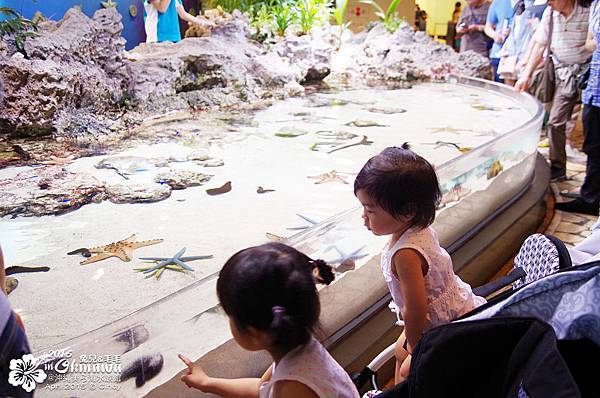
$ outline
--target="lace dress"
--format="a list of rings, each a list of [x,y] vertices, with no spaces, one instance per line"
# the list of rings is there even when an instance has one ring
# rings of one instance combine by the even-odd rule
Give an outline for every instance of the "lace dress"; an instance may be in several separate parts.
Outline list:
[[[430,227],[422,229],[408,229],[391,248],[386,247],[381,256],[381,266],[384,278],[394,301],[401,311],[404,306],[399,281],[392,271],[393,267],[392,258],[397,251],[404,248],[412,248],[421,254],[428,264],[428,271],[424,278],[427,300],[427,314],[425,330],[438,325],[449,322],[487,301],[483,298],[475,295],[469,285],[463,281],[454,273],[451,259],[448,253],[439,245],[436,232]]]
[[[348,374],[316,339],[312,338],[307,344],[296,348],[285,355],[279,362],[274,365],[273,372],[270,380],[260,385],[259,392],[259,398],[272,398],[272,386],[278,381],[283,380],[297,381],[308,387],[320,398],[359,398],[358,392]]]

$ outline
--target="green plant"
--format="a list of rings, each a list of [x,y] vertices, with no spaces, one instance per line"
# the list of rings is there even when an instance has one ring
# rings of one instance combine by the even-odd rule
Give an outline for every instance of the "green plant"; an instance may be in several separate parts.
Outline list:
[[[349,28],[351,21],[346,22],[344,21],[348,4],[348,0],[335,0],[335,8],[333,12],[333,15],[337,24],[340,28],[340,33],[339,42],[341,46],[342,35],[345,29]]]
[[[382,7],[373,0],[361,0],[361,3],[373,6],[376,10],[375,14],[379,17],[381,21],[388,31],[392,33],[397,30],[403,20],[396,15],[395,11],[401,0],[392,0],[392,1],[385,12]]]
[[[253,38],[258,41],[262,43],[270,37],[272,37],[273,33],[274,20],[269,9],[267,5],[263,3],[258,7],[253,8],[253,15],[251,19],[250,25],[255,29],[255,33],[253,34]]]
[[[275,22],[275,29],[277,34],[281,36],[285,35],[286,30],[290,27],[295,20],[296,16],[289,4],[284,3],[282,2],[271,9]]]
[[[8,7],[0,7],[0,14],[4,15],[3,19],[0,23],[0,36],[9,35],[14,36],[14,41],[18,51],[24,54],[24,44],[26,39],[37,36],[38,27],[37,23],[25,18],[22,16],[12,8]]]
[[[323,0],[299,0],[296,8],[298,24],[300,28],[301,34],[306,34],[314,27],[324,24],[329,18],[331,14],[329,4]]]

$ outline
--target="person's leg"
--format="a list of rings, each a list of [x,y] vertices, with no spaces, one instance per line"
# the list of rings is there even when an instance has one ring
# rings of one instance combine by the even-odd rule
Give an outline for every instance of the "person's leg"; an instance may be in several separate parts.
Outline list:
[[[566,125],[571,116],[573,108],[577,101],[577,97],[565,96],[557,86],[557,91],[554,98],[550,113],[548,124],[548,131],[550,142],[550,150],[549,154],[551,166],[551,179],[564,179],[566,176],[566,163],[567,159],[565,146],[566,142]]]
[[[586,175],[581,190],[581,196],[582,200],[597,207],[600,202],[600,107],[596,107],[591,105],[585,105],[583,112],[584,139],[583,150],[587,155]]]
[[[403,362],[400,367],[400,373],[401,381],[408,379],[410,368],[412,355],[408,354],[404,361]]]
[[[396,343],[395,348],[395,356],[396,360],[395,371],[395,385],[405,380],[405,377],[402,376],[402,370],[403,372],[402,366],[405,361],[409,355],[409,354],[405,347],[407,340],[403,331]]]
[[[491,58],[491,61],[493,69],[494,80],[495,82],[504,83],[504,80],[500,78],[497,71],[500,60],[500,58]]]
[[[587,155],[586,173],[583,184],[580,190],[580,197],[568,202],[558,203],[554,206],[558,210],[569,212],[593,215],[599,215],[600,198],[600,108],[589,105],[585,105],[583,112],[583,118],[584,139],[583,150]]]

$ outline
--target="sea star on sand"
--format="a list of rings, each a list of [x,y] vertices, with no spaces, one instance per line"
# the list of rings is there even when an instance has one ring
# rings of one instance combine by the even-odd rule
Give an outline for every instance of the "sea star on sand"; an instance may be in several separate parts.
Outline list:
[[[296,227],[289,227],[285,229],[292,230],[304,230],[309,228],[319,223],[320,221],[315,220],[303,215],[299,213],[296,213],[296,215],[305,221],[309,223],[309,225],[305,225]]]
[[[63,166],[68,164],[75,160],[75,156],[73,155],[69,155],[65,157],[59,157],[52,155],[51,155],[48,160],[41,161],[40,164],[47,165],[56,165]]]
[[[287,239],[287,237],[283,237],[276,235],[272,233],[266,232],[265,235],[268,240],[272,241],[279,242],[283,241]]]
[[[193,268],[186,264],[187,261],[191,261],[203,259],[209,259],[213,257],[212,255],[206,255],[182,257],[183,254],[187,248],[184,247],[172,257],[168,258],[160,257],[150,257],[140,258],[141,260],[154,261],[158,264],[148,267],[135,269],[148,275],[149,276],[155,276],[158,280],[166,268],[177,271],[182,271],[184,270],[193,271]]]
[[[312,176],[308,176],[308,178],[315,179],[319,180],[314,183],[316,184],[320,184],[328,182],[336,182],[334,181],[340,182],[344,184],[348,184],[348,183],[344,177],[339,174],[351,174],[349,173],[342,173],[335,171],[337,170],[332,170],[332,171],[318,175]]]
[[[431,133],[438,133],[447,132],[457,134],[461,132],[468,132],[473,130],[468,129],[464,129],[449,127],[451,126],[445,126],[447,127],[443,127],[427,128],[429,129]]]
[[[96,253],[96,255],[80,263],[81,265],[85,265],[112,257],[117,257],[126,262],[130,262],[134,249],[159,243],[163,241],[163,239],[155,239],[137,242],[135,241],[136,235],[134,234],[123,240],[105,245],[91,248],[87,251],[91,253]]]

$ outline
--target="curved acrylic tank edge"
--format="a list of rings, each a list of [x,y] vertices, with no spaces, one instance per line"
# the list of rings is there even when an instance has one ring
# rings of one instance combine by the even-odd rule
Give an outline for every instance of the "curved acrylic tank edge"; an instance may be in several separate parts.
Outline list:
[[[528,121],[472,150],[462,154],[442,164],[437,167],[438,173],[442,173],[452,165],[465,159],[473,158],[486,151],[493,146],[499,141],[505,140],[514,135],[526,129],[533,128],[541,128],[543,122],[544,112],[543,105],[527,93],[520,93],[516,92],[510,87],[506,85],[478,78],[462,76],[450,75],[448,78],[448,83],[453,84],[457,84],[480,88],[493,91],[511,97],[525,106],[525,108],[533,116]]]
[[[459,160],[468,159],[488,149],[501,139],[506,139],[526,128],[532,127],[539,123],[540,128],[543,114],[543,107],[529,96],[515,93],[512,89],[507,89],[501,85],[495,84],[481,79],[461,77],[451,77],[449,81],[453,83],[483,88],[490,88],[494,91],[511,95],[521,103],[525,101],[524,105],[529,105],[530,110],[535,110],[534,114],[530,120],[514,129],[465,154],[458,156],[451,161],[445,163],[438,168],[438,173],[442,173]],[[76,337],[38,351],[40,353],[56,347],[77,346],[92,338],[111,334],[114,330],[119,329],[131,324],[133,319],[138,324],[142,321],[146,314],[150,314],[157,307],[167,303],[201,285],[205,285],[218,277],[218,272],[215,272],[140,309],[119,319]],[[285,242],[293,246],[300,245],[315,235],[322,235],[324,231],[329,229],[338,222],[345,223],[360,211],[360,205],[341,212],[308,229],[287,238]],[[147,319],[151,319],[151,315],[147,315]],[[210,306],[206,311],[214,307]]]
[[[112,335],[113,331],[127,328],[136,324],[140,324],[140,318],[144,318],[144,315],[151,311],[155,311],[157,307],[172,301],[176,298],[200,286],[205,286],[218,278],[218,271],[201,278],[201,279],[153,302],[119,319],[105,324],[83,334],[61,342],[48,347],[36,350],[36,355],[46,352],[51,349],[61,347],[75,347],[86,341],[103,336]],[[209,305],[202,313],[211,310],[215,306]]]

